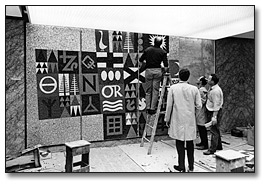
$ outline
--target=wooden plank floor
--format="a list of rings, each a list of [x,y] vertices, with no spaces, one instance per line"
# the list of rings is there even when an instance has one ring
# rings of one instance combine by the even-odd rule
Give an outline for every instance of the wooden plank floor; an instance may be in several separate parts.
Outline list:
[[[90,149],[90,172],[161,172],[175,172],[172,166],[177,164],[177,154],[174,140],[161,140],[154,143],[151,155],[147,155],[147,152],[149,144],[145,143],[144,147],[140,147],[140,143],[135,143],[120,145],[109,147],[99,147]],[[41,160],[42,167],[22,170],[21,172],[65,172],[65,152],[61,152],[56,152],[51,154],[51,158]],[[203,155],[203,151],[195,149],[194,154],[195,161],[194,168],[194,172],[215,172],[216,164],[215,155]],[[221,139],[231,144],[229,145],[223,144],[223,149],[233,149],[237,151],[242,150],[252,150],[255,148],[247,144],[246,138],[239,138],[228,135],[223,135]],[[73,161],[80,161],[80,156],[75,156]],[[186,160],[186,166],[188,166],[187,159]]]

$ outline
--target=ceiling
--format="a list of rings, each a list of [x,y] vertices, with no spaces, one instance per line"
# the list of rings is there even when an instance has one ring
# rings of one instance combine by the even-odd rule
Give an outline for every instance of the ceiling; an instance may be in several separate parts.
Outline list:
[[[249,38],[254,38],[254,16],[255,10],[254,6],[6,6],[6,15],[9,16],[22,17],[22,14],[27,14],[29,22],[33,24],[51,25],[69,27],[91,28],[96,29],[113,30],[155,34],[176,36],[209,39],[215,40],[231,36]]]

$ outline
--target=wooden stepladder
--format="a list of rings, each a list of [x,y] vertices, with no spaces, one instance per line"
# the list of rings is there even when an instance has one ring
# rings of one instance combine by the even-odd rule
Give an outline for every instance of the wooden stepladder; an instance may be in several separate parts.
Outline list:
[[[143,134],[141,141],[140,147],[143,147],[144,145],[144,140],[147,140],[145,141],[150,142],[150,147],[149,145],[148,153],[146,154],[150,155],[152,150],[153,143],[155,135],[158,122],[159,116],[162,113],[166,113],[159,110],[161,110],[162,102],[164,95],[168,78],[170,75],[169,73],[165,73],[164,75],[161,92],[159,100],[157,109],[156,114],[150,115],[151,114],[147,114],[147,118]],[[151,137],[150,140],[146,138],[146,135],[148,127],[152,129],[151,133]],[[151,124],[151,120],[153,120],[154,118],[154,121],[152,125]]]

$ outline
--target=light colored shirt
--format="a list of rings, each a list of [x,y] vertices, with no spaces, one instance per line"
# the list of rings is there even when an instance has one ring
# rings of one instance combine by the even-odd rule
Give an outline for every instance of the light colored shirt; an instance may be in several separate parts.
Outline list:
[[[206,113],[206,106],[205,106],[207,98],[207,94],[208,92],[206,88],[204,87],[200,87],[202,88],[199,88],[200,95],[201,97],[202,107],[201,109],[196,111],[196,119],[197,125],[203,125],[205,124],[207,120]]]
[[[175,84],[170,87],[167,98],[167,104],[166,108],[165,121],[170,123],[170,127],[168,131],[169,136],[172,138],[183,141],[188,140],[196,140],[196,128],[195,109],[200,109],[202,106],[200,94],[198,88],[194,86],[189,84],[186,82],[180,81],[180,83]]]
[[[223,104],[223,93],[221,89],[217,83],[216,85],[212,86],[209,92],[208,93],[208,98],[206,104],[206,108],[210,111],[219,111]]]

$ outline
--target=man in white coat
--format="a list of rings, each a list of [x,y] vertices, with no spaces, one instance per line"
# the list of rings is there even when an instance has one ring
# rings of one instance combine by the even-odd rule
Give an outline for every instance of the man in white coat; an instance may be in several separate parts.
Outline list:
[[[188,84],[187,81],[189,79],[190,73],[188,69],[182,69],[179,73],[180,82],[170,87],[167,98],[167,105],[166,109],[165,120],[169,128],[168,133],[171,138],[176,139],[176,147],[178,155],[178,165],[174,165],[174,169],[180,172],[185,172],[185,146],[186,144],[189,168],[189,172],[194,170],[194,144],[193,142],[196,138],[196,120],[195,116],[196,110],[202,109],[201,97],[198,88],[195,86]]]

